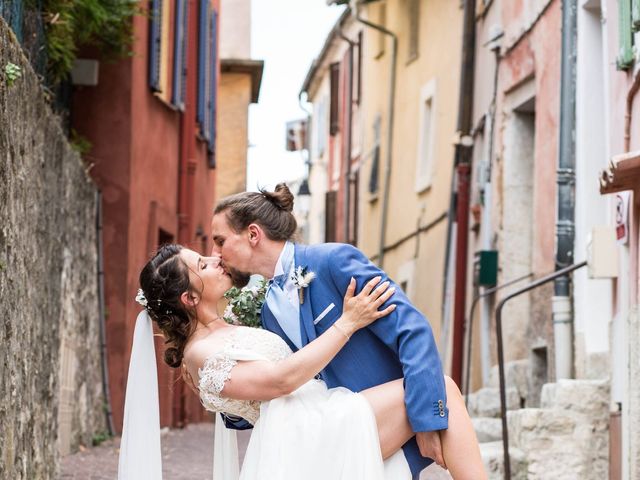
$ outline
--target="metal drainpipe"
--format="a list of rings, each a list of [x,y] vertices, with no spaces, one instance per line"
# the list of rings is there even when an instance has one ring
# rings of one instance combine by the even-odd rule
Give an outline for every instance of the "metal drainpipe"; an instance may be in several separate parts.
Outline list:
[[[345,243],[351,243],[349,234],[350,226],[350,205],[351,197],[350,193],[351,183],[351,156],[352,142],[353,110],[353,54],[355,42],[349,39],[339,27],[337,32],[340,37],[349,44],[348,71],[348,93],[347,110],[348,132],[346,145],[346,149],[344,157],[345,161],[345,188],[344,221],[344,233]]]
[[[392,160],[393,138],[396,74],[397,58],[397,37],[394,33],[382,26],[373,23],[361,17],[359,9],[356,0],[351,0],[351,8],[355,15],[356,20],[364,25],[380,32],[390,37],[392,42],[388,103],[387,139],[385,180],[383,197],[379,252],[377,257],[379,266],[382,270],[384,263],[384,259],[386,236],[386,229],[388,217],[389,204],[390,184],[392,169]]]
[[[115,435],[115,429],[113,423],[110,389],[109,386],[109,374],[106,335],[105,302],[104,295],[104,264],[102,234],[103,234],[102,211],[102,195],[99,190],[96,194],[96,237],[98,264],[97,263],[98,285],[99,317],[99,326],[100,348],[102,372],[102,385],[105,404],[105,412],[108,432],[111,436]]]
[[[467,264],[470,176],[473,148],[473,140],[471,136],[474,82],[475,42],[475,20],[476,4],[475,0],[466,0],[464,10],[464,22],[458,119],[458,127],[459,141],[456,147],[454,173],[457,177],[457,199],[456,218],[457,226],[453,331],[452,360],[451,376],[457,384],[461,384],[462,378],[464,347],[464,327],[466,308]]]
[[[559,155],[557,172],[558,200],[556,228],[556,250],[555,269],[561,270],[574,262],[575,220],[575,119],[576,49],[577,9],[576,0],[562,0],[562,37],[561,96]],[[571,291],[571,279],[568,275],[554,279],[554,295],[552,299],[552,310],[554,330],[556,379],[571,378],[573,371],[573,317]]]

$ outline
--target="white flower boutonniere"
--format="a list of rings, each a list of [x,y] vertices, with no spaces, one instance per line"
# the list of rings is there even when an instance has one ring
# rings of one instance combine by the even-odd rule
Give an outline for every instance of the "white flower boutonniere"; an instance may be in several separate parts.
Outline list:
[[[307,267],[298,266],[291,274],[291,279],[299,292],[300,304],[304,304],[304,289],[307,288],[316,276],[315,272],[308,271]]]

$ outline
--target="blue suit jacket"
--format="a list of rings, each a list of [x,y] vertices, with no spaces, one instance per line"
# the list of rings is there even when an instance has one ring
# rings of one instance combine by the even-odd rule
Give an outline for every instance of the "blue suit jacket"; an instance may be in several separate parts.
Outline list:
[[[351,339],[320,374],[329,387],[342,386],[356,392],[403,377],[405,389],[405,401],[409,420],[414,432],[441,430],[448,427],[448,413],[443,373],[433,334],[428,321],[409,301],[399,287],[390,302],[397,305],[395,311],[354,334]],[[315,273],[316,277],[304,293],[304,302],[300,307],[300,317],[303,345],[313,340],[329,328],[338,318],[342,311],[344,295],[352,276],[356,279],[358,291],[371,278],[381,274],[383,281],[389,280],[386,274],[367,259],[362,252],[350,245],[332,243],[309,246],[295,244],[295,266],[302,266]],[[414,438],[402,448],[415,476],[433,461],[421,456]],[[263,327],[281,336],[293,350],[298,350],[286,335],[265,303],[261,315]],[[247,427],[246,422],[227,422],[227,426],[238,428]]]

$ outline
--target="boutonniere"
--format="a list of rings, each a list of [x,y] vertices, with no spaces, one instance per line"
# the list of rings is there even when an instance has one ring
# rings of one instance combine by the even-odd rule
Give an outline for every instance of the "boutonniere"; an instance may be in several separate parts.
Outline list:
[[[298,266],[291,274],[291,279],[299,292],[300,304],[304,304],[304,289],[308,287],[315,277],[315,273],[311,271],[308,271],[307,267]]]

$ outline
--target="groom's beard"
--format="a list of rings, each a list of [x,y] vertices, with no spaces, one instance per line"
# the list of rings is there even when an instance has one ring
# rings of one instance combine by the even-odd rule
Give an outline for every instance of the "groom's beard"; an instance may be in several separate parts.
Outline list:
[[[243,272],[228,266],[225,267],[231,276],[232,282],[235,287],[241,288],[247,285],[250,279],[251,274],[249,273]]]

